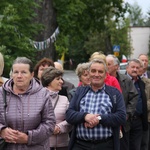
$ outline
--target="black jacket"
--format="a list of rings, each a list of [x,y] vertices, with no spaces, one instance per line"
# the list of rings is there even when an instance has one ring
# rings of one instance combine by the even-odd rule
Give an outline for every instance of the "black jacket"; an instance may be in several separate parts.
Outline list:
[[[127,122],[125,126],[124,124],[124,129],[126,132],[130,130],[130,121],[131,115],[132,117],[135,111],[136,106],[138,98],[138,93],[132,81],[129,77],[130,76],[128,76],[124,74],[120,74],[118,71],[117,74],[117,79],[119,83],[122,90],[122,92],[124,99],[126,108],[127,116]]]

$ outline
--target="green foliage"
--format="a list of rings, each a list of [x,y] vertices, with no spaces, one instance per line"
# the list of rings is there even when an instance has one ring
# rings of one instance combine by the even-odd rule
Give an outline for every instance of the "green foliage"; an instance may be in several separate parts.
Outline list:
[[[133,26],[144,26],[144,17],[143,16],[141,7],[136,3],[132,4],[134,5],[129,5],[129,14],[128,18],[130,19],[130,25]]]
[[[69,40],[68,36],[63,36],[63,37],[62,39],[62,35],[61,33],[58,37],[57,41],[55,43],[56,52],[57,52],[59,57],[58,60],[60,58],[63,53],[68,53],[69,41]],[[57,44],[58,43],[60,44]]]
[[[91,32],[88,36],[88,40],[85,41],[84,45],[84,49],[87,53],[87,54],[91,55],[94,51],[100,51],[105,52],[105,42],[106,34],[104,32],[98,33],[100,32],[93,32],[92,34]]]
[[[150,28],[150,9],[147,13],[146,19],[145,22],[145,26],[149,26]]]
[[[119,20],[121,21],[117,23],[116,28],[114,25],[114,28],[109,28],[111,29],[110,33],[111,31],[111,37],[112,45],[120,45],[120,50],[119,55],[120,61],[123,54],[126,56],[129,56],[131,54],[130,47],[130,40],[128,36],[129,29],[129,25],[130,23],[128,19],[124,19],[126,20]]]
[[[112,0],[114,1],[106,0],[104,1],[102,0],[56,0],[54,2],[54,6],[57,12],[57,20],[60,30],[61,38],[57,39],[56,48],[60,50],[60,54],[62,52],[63,48],[64,47],[68,45],[62,44],[64,43],[64,39],[65,37],[69,37],[69,41],[68,50],[68,57],[76,59],[77,64],[78,63],[82,61],[87,61],[90,54],[94,52],[95,51],[103,49],[104,52],[108,51],[108,49],[106,49],[106,41],[110,35],[107,34],[109,30],[108,31],[107,21],[113,19],[111,18],[115,18],[114,22],[118,22],[120,17],[124,18],[124,13],[125,13],[127,9],[127,5],[123,4],[123,0]]]
[[[8,0],[6,0],[1,2],[0,9],[0,32],[1,30],[0,37],[0,51],[3,53],[5,62],[5,76],[8,77],[12,62],[16,57],[20,56],[24,56],[30,58],[34,63],[35,53],[35,49],[31,43],[31,40],[35,35],[40,28],[40,25],[38,25],[34,24],[32,20],[36,15],[33,8],[38,6],[37,5],[34,1],[30,0],[12,0],[14,1]]]
[[[127,57],[130,53],[130,43],[128,39],[128,34],[129,20],[127,19],[125,20],[121,20],[117,23],[113,20],[111,20],[107,21],[106,28],[103,32],[96,32],[92,33],[88,36],[88,40],[85,42],[84,47],[88,54],[92,54],[93,52],[93,46],[95,51],[102,51],[102,52],[107,54],[109,53],[113,53],[112,48],[110,52],[106,51],[107,39],[110,38],[111,44],[110,46],[112,47],[114,45],[119,45],[120,47],[119,58],[121,59],[122,54],[126,55]]]

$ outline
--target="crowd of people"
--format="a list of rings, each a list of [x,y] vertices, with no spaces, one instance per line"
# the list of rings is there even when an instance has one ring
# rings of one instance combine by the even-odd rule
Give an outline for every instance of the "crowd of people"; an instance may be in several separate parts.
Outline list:
[[[35,66],[31,60],[25,57],[17,57],[14,61],[10,73],[10,79],[2,77],[4,66],[4,62],[3,55],[0,53],[0,122],[0,139],[4,139],[6,143],[5,150],[77,150],[150,150],[150,72],[147,70],[148,66],[148,55],[144,54],[139,55],[139,57],[129,60],[127,65],[125,74],[121,74],[119,71],[119,67],[120,63],[118,58],[112,54],[106,55],[100,52],[94,52],[86,63],[79,63],[75,71],[79,79],[78,87],[76,87],[71,83],[63,79],[64,68],[61,64],[48,58],[42,58]],[[4,94],[6,97],[6,107],[4,107]]]

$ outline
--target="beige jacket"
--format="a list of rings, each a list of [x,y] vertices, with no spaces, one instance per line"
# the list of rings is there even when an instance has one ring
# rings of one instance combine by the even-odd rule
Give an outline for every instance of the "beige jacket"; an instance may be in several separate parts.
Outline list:
[[[59,98],[55,108],[54,111],[56,119],[56,125],[58,125],[60,127],[61,131],[61,133],[56,135],[52,135],[50,138],[50,147],[64,147],[68,146],[69,140],[69,134],[67,134],[71,131],[72,127],[71,125],[67,123],[65,119],[66,113],[67,107],[68,109],[69,103],[68,98],[65,96],[59,95]],[[58,94],[56,97],[53,97],[51,98],[52,102],[53,107],[55,103],[58,96]]]
[[[148,117],[148,122],[150,122],[150,79],[143,77],[142,78],[142,79],[145,84],[145,91],[147,99],[147,103]]]

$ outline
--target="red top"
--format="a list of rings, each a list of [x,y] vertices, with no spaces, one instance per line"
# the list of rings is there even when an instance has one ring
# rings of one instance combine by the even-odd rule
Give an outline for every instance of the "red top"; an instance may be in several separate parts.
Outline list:
[[[111,76],[107,73],[105,80],[105,84],[110,85],[108,86],[112,86],[116,88],[122,93],[122,91],[120,85],[118,81],[115,77]],[[81,86],[82,84],[82,82],[79,82],[78,86]]]
[[[122,91],[120,85],[118,81],[115,77],[111,76],[107,73],[106,77],[105,82],[107,85],[115,87],[122,93]]]

